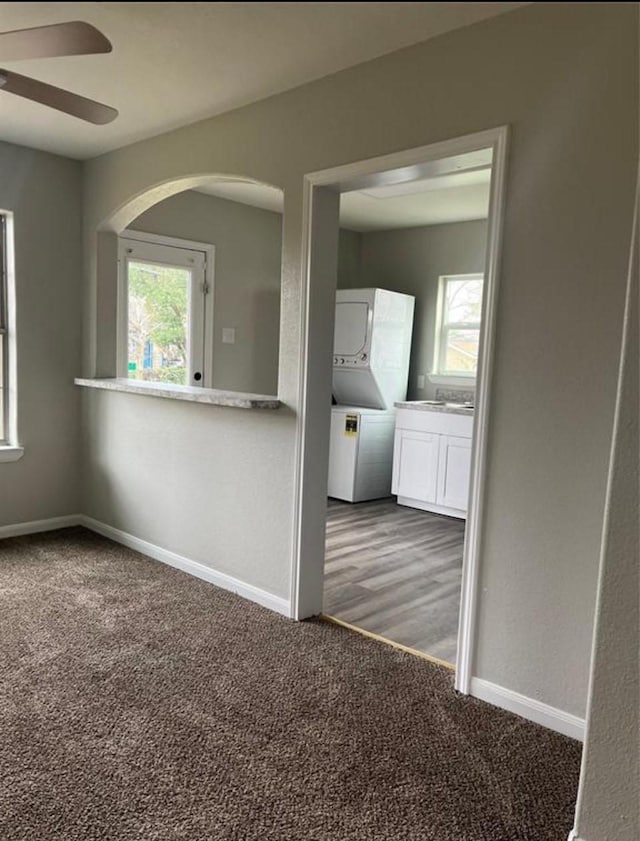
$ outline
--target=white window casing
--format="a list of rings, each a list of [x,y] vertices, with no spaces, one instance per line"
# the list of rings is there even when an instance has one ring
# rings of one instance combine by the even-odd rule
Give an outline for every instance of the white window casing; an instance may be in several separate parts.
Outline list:
[[[447,307],[447,289],[450,283],[454,282],[477,281],[483,282],[483,273],[473,273],[471,274],[445,275],[440,277],[439,281],[433,367],[429,378],[431,382],[453,385],[467,386],[475,384],[476,374],[475,365],[470,371],[463,368],[452,368],[446,365],[449,334],[454,331],[464,331],[475,334],[479,339],[481,322],[479,314],[477,320],[453,321]],[[470,362],[477,362],[477,357],[470,353]],[[458,352],[464,356],[465,348],[459,348]]]
[[[19,460],[25,452],[18,439],[17,376],[16,319],[15,284],[14,237],[14,221],[12,212],[0,210],[0,409],[0,463]]]

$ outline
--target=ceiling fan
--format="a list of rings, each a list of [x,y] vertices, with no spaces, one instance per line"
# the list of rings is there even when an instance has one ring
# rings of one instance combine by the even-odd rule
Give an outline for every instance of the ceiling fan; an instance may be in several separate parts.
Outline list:
[[[109,40],[92,25],[80,20],[51,25],[0,33],[0,58],[9,61],[78,55],[86,55],[112,52],[112,46]],[[0,90],[20,96],[97,125],[109,123],[117,117],[119,111],[106,105],[71,92],[4,69],[0,69]]]

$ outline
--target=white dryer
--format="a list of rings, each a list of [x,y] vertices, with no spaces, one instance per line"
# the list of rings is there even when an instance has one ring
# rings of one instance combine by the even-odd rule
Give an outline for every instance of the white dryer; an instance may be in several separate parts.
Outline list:
[[[415,299],[412,296],[377,288],[338,290],[336,296],[333,372],[333,394],[338,404],[380,409],[391,409],[395,402],[406,398]]]

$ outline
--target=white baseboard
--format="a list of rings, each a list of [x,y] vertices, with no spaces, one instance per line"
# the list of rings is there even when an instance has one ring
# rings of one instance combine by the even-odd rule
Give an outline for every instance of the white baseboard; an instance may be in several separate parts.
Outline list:
[[[291,617],[290,603],[284,599],[226,574],[214,570],[199,562],[189,559],[89,517],[85,515],[77,514],[9,525],[0,526],[0,539],[44,532],[80,525],[85,527],[145,555],[160,561],[261,605],[289,618]]]
[[[473,677],[471,681],[471,695],[479,699],[516,714],[536,723],[567,736],[580,741],[584,740],[585,723],[583,719],[521,694],[485,680]],[[572,841],[581,841],[576,836]]]
[[[287,600],[228,575],[210,568],[203,564],[180,555],[84,515],[80,515],[76,520],[89,529],[147,556],[181,570],[187,573],[270,609],[289,618],[291,617],[290,605]]]
[[[584,839],[581,839],[576,833],[575,829],[570,832],[568,839],[568,841],[584,841]]]
[[[81,524],[81,516],[77,514],[13,524],[4,526],[0,526],[0,539],[25,535],[60,529]]]

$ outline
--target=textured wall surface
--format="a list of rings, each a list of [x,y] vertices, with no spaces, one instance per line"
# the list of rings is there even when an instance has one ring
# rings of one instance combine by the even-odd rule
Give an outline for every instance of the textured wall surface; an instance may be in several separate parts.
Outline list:
[[[585,712],[600,540],[615,397],[637,145],[637,8],[632,4],[534,4],[397,52],[255,104],[97,158],[86,165],[85,206],[87,266],[98,226],[132,221],[137,199],[151,188],[201,173],[236,173],[278,186],[285,190],[279,393],[288,408],[271,414],[196,407],[116,394],[86,394],[85,503],[89,515],[285,596],[290,584],[296,431],[301,370],[302,190],[303,174],[500,125],[510,125],[505,224],[498,310],[475,675],[579,716]],[[320,512],[324,504],[329,406],[307,418],[307,442],[315,454],[318,482],[307,504]],[[86,372],[91,376],[103,326],[95,304],[106,294],[89,274],[86,299]],[[315,368],[309,387],[317,396],[330,393],[331,360]],[[311,310],[310,335],[313,343],[331,328]],[[134,452],[129,439],[143,418],[146,432]]]
[[[640,836],[640,531],[639,466],[640,462],[638,413],[640,370],[638,275],[640,270],[638,232],[636,228],[628,295],[624,341],[616,417],[616,427],[610,469],[600,573],[586,740],[576,821],[576,835],[585,841],[636,841]]]
[[[79,443],[79,393],[73,382],[81,367],[81,309],[82,293],[81,236],[82,169],[78,162],[0,142],[0,209],[14,213],[17,359],[18,365],[18,436],[26,451],[20,461],[0,464],[0,526],[77,513],[79,504],[80,462]]]

